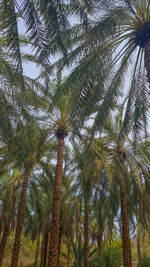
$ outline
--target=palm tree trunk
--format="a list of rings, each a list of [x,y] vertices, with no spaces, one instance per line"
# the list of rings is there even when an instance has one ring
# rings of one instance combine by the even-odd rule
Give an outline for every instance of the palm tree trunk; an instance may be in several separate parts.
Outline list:
[[[41,254],[40,263],[40,267],[44,267],[44,254],[45,240],[45,235],[43,232],[43,236],[41,248]]]
[[[12,220],[12,216],[10,215],[4,227],[4,229],[0,245],[0,267],[2,266],[3,259],[6,246],[7,242],[10,232],[10,225]],[[16,189],[17,189],[14,185],[13,189],[12,198],[12,209],[13,211],[15,207],[16,197]]]
[[[38,233],[37,242],[36,248],[35,261],[34,266],[36,267],[38,259],[39,248],[40,240],[40,232]]]
[[[122,224],[122,238],[123,256],[123,263],[124,267],[132,267],[131,252],[130,240],[129,231],[129,224],[127,210],[126,192],[126,188],[123,174],[122,176],[120,187],[121,201],[121,206]]]
[[[44,246],[44,267],[48,266],[47,265],[47,255],[48,245],[49,233],[45,233],[45,237]]]
[[[142,207],[143,209],[142,204],[142,194],[140,188],[139,189],[139,213],[138,211],[139,215],[138,213],[139,219],[138,227],[137,236],[137,247],[138,263],[139,267],[143,266],[142,265],[141,254],[141,229],[142,213]]]
[[[68,247],[67,260],[67,267],[71,266],[70,265],[70,246],[71,244],[70,235],[67,242],[68,243],[67,247]]]
[[[59,261],[61,249],[61,245],[62,233],[62,228],[60,227],[59,233],[59,237],[58,250],[58,260],[57,263],[59,267]]]
[[[4,208],[7,204],[8,198],[9,200],[10,191],[7,191],[7,192],[3,201],[3,205],[2,203],[3,207],[2,212],[0,220],[0,236],[1,236],[3,228],[4,220],[4,212],[5,214]]]
[[[61,194],[62,182],[63,162],[64,141],[64,137],[62,137],[58,139],[58,143],[57,160],[56,173],[54,185],[53,198],[53,203],[52,220],[50,238],[49,254],[48,261],[48,267],[57,267],[58,261],[58,254],[59,234],[59,228],[60,208],[60,202]]]
[[[3,226],[4,216],[3,212],[0,219],[0,237],[1,237]]]
[[[99,257],[101,255],[102,249],[102,243],[103,239],[102,241],[103,235],[101,231],[98,236],[97,245],[98,243],[98,251]]]
[[[13,248],[11,264],[11,267],[16,267],[18,266],[18,262],[20,246],[20,242],[22,231],[23,226],[24,218],[26,203],[26,197],[28,184],[28,180],[31,172],[31,168],[30,170],[26,171],[25,176],[24,174],[23,186],[20,198],[20,202],[18,211],[17,220],[17,224],[16,228],[14,244]]]
[[[79,205],[78,201],[78,197],[77,196],[75,203],[75,224],[76,238],[76,247],[77,247],[79,239],[79,207],[78,203]]]
[[[147,41],[145,46],[144,49],[145,51],[144,56],[145,66],[147,73],[148,82],[150,83],[150,41]]]
[[[85,197],[85,202],[84,200],[85,204],[84,217],[84,267],[88,267],[89,265],[89,221],[88,223],[89,218],[88,218],[89,216],[88,211],[89,213],[88,208],[88,201]]]
[[[79,254],[78,259],[79,267],[82,267],[83,266],[82,261],[82,256],[80,252],[80,248],[82,247],[82,232],[80,226],[79,228],[79,232],[78,237],[79,235],[78,244]]]
[[[2,266],[3,259],[6,246],[8,237],[9,235],[10,224],[9,223],[5,223],[7,224],[5,225],[1,241],[0,248],[0,267]]]

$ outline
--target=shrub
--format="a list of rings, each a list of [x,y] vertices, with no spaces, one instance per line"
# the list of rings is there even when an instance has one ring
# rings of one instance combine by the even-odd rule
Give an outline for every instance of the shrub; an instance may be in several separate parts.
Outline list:
[[[121,250],[120,250],[116,248],[111,246],[108,246],[104,248],[101,256],[101,265],[104,267],[120,267],[122,262],[122,255]]]
[[[150,267],[150,257],[147,257],[145,254],[142,258],[142,267]]]

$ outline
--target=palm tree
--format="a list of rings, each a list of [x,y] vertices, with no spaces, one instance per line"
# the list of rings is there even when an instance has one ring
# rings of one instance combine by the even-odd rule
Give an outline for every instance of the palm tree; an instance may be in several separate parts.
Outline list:
[[[69,97],[68,96],[63,98],[62,99],[58,105],[59,110],[56,111],[60,113],[60,117],[55,113],[56,117],[54,127],[55,134],[57,138],[58,142],[57,161],[55,178],[53,192],[53,208],[52,215],[51,230],[50,239],[49,252],[48,263],[48,267],[52,267],[57,266],[58,254],[59,234],[60,224],[59,226],[60,218],[60,205],[61,195],[62,183],[63,167],[63,163],[64,141],[66,136],[67,136],[69,129],[69,118],[71,105],[71,101]]]
[[[65,129],[61,127],[60,129],[59,127],[56,133],[58,140],[58,148],[57,159],[56,172],[54,188],[53,195],[53,209],[52,216],[51,233],[50,238],[49,255],[48,266],[57,266],[58,251],[59,235],[59,226],[60,206],[60,200],[61,192],[62,180],[63,160],[64,140],[64,139],[66,135],[66,131]]]
[[[41,251],[41,261],[40,266],[46,266],[47,256],[47,251],[48,241],[50,229],[50,217],[52,210],[52,202],[53,198],[52,191],[52,184],[54,173],[54,167],[51,163],[41,161],[39,165],[39,174],[33,174],[29,182],[29,191],[27,200],[26,217],[24,228],[24,232],[25,236],[29,237],[33,241],[37,240],[37,248],[35,258],[35,267],[38,259],[39,249],[40,237],[42,234],[44,242],[42,240]],[[54,150],[51,155],[53,158]],[[55,144],[53,148],[55,151]]]
[[[17,221],[16,228],[14,244],[13,249],[11,266],[17,266],[18,264],[18,260],[20,245],[20,241],[23,225],[25,212],[27,191],[29,178],[34,168],[45,154],[48,148],[50,147],[49,142],[47,144],[47,131],[43,130],[43,131],[38,128],[36,123],[34,125],[32,120],[32,128],[30,124],[28,124],[26,126],[21,123],[18,124],[17,131],[17,138],[16,136],[17,145],[15,148],[14,155],[17,155],[16,159],[18,164],[23,168],[23,182],[22,189],[20,197],[20,201],[18,209]],[[24,153],[21,152],[24,151]]]
[[[99,181],[96,186],[93,199],[93,208],[94,214],[93,218],[92,235],[93,240],[97,240],[99,260],[100,259],[101,261],[101,255],[103,247],[103,243],[104,235],[111,243],[112,239],[112,235],[113,229],[115,232],[115,226],[114,222],[119,210],[120,206],[118,200],[119,197],[118,190],[115,190],[115,186],[111,182],[104,168],[103,168],[100,174],[100,178]]]
[[[55,172],[54,165],[49,164],[49,159],[47,159],[47,162],[41,162],[39,165],[40,169],[44,172],[37,175],[32,176],[29,182],[29,189],[30,191],[28,201],[27,203],[28,211],[27,217],[25,225],[25,235],[29,236],[34,241],[37,237],[40,231],[43,237],[41,249],[41,259],[40,266],[47,266],[47,260],[48,242],[50,230],[50,218],[52,214],[53,190],[52,191]],[[69,201],[70,195],[70,184],[72,180],[72,177],[65,177],[65,170],[68,166],[64,167],[63,181],[62,188],[63,188],[61,196],[61,203],[60,226],[59,234],[58,253],[58,262],[61,248],[61,241],[63,236],[67,237],[69,247],[69,242],[71,231],[70,229],[72,224],[69,215],[70,211],[71,199]],[[68,149],[65,149],[65,156],[64,154],[65,165],[67,164],[68,156]],[[57,148],[55,143],[54,149]]]
[[[84,263],[84,246],[82,238],[84,215],[84,208],[83,197],[81,195],[73,197],[72,208],[70,205],[70,210],[71,211],[64,212],[64,216],[65,216],[67,212],[70,213],[71,217],[69,216],[71,218],[68,218],[68,224],[70,221],[71,225],[67,225],[67,228],[65,225],[65,229],[66,233],[64,233],[67,238],[66,243],[64,239],[64,243],[68,249],[67,248],[67,253],[62,251],[61,255],[63,256],[62,259],[62,263],[64,263],[64,265],[71,266],[78,266],[82,267]],[[69,228],[72,228],[70,233],[67,231],[71,229]],[[73,187],[73,192],[71,193],[75,193]],[[66,225],[66,218],[64,218]]]
[[[88,149],[87,150],[85,145],[85,147],[81,146],[79,149],[77,145],[75,147],[74,145],[75,155],[75,160],[77,165],[76,167],[79,173],[77,177],[75,177],[75,187],[76,191],[78,189],[83,196],[84,204],[84,266],[87,267],[89,266],[89,216],[90,208],[89,206],[91,197],[95,186],[98,182],[100,178],[100,175],[102,167],[102,162],[95,154],[92,150],[92,146]]]
[[[58,266],[61,254],[61,248],[64,241],[65,239],[65,243],[67,248],[67,267],[71,266],[70,265],[70,253],[71,241],[73,237],[74,233],[73,230],[73,226],[74,206],[74,198],[72,195],[72,175],[70,175],[70,156],[68,153],[68,151],[65,152],[64,159],[65,163],[63,175],[62,191],[61,198],[61,202],[60,221],[59,237],[58,252]]]
[[[18,15],[16,11],[15,2],[16,1],[11,0],[9,1],[5,0],[0,2],[0,18],[1,16],[0,23],[1,31],[5,40],[5,45],[7,50],[7,56],[9,59],[12,58],[14,59],[14,64],[16,75],[20,77],[18,81],[18,86],[21,91],[25,90],[24,78],[23,73],[23,65],[21,51],[21,47],[19,34],[18,23],[17,19]]]
[[[11,227],[11,225],[13,221],[14,213],[16,198],[16,192],[20,184],[20,172],[17,170],[13,169],[13,173],[12,176],[8,175],[8,178],[7,176],[5,177],[4,175],[4,179],[2,177],[2,181],[4,180],[5,182],[4,181],[5,186],[4,185],[3,187],[3,191],[6,186],[6,182],[8,185],[8,180],[9,182],[9,187],[7,184],[7,190],[5,194],[6,198],[3,202],[2,214],[4,218],[3,223],[4,224],[3,231],[0,244],[0,266],[2,265],[4,254],[8,238],[10,233]],[[2,184],[3,185],[3,181]]]
[[[150,43],[149,38],[149,0],[135,1],[130,1],[126,0],[122,1],[106,1],[109,7],[102,9],[102,1],[93,1],[90,10],[87,14],[88,18],[88,25],[86,29],[81,24],[77,24],[69,31],[76,45],[68,55],[68,61],[71,65],[75,60],[76,64],[71,73],[67,78],[62,88],[62,93],[66,92],[71,89],[72,94],[79,100],[76,103],[76,114],[82,111],[79,127],[90,114],[96,112],[95,122],[92,131],[98,130],[103,124],[107,116],[107,112],[113,108],[114,104],[123,93],[127,97],[126,114],[124,122],[124,128],[126,129],[134,110],[134,126],[133,126],[135,138],[142,132],[146,123],[148,114],[148,88],[147,80],[150,82],[149,52],[148,48]],[[59,68],[63,68],[66,64],[62,57],[55,65]],[[127,84],[125,83],[127,75],[130,78]],[[147,71],[147,78],[146,80],[146,73]]]
[[[1,110],[0,115],[1,121],[0,125],[1,141],[1,155],[3,159],[1,162],[1,173],[6,172],[6,168],[15,169],[16,165],[16,155],[18,154],[16,142],[17,141],[15,129],[20,119],[21,113],[22,115],[21,109],[23,109],[23,105],[20,105],[19,100],[20,97],[18,93],[20,89],[20,74],[16,73],[14,66],[11,62],[11,57],[9,57],[5,50],[5,43],[4,47],[1,47],[1,60],[2,64],[1,75],[1,81],[0,100]],[[3,234],[1,246],[1,262],[2,262],[6,244],[7,240],[10,230],[10,223],[12,219],[12,216],[9,216],[5,225],[5,231],[3,231]],[[14,186],[14,193],[13,202],[15,206],[15,193],[16,189]],[[1,219],[1,225],[3,224],[4,214],[2,214]],[[4,43],[2,39],[1,45]],[[10,60],[7,62],[8,58]],[[13,90],[15,90],[13,94]],[[7,200],[7,195],[6,198]],[[12,211],[13,213],[13,208]]]
[[[1,164],[1,174],[6,173],[6,169],[15,169],[15,161],[12,155],[13,151],[16,146],[15,141],[15,128],[19,120],[20,116],[20,111],[18,107],[18,104],[15,98],[11,98],[12,91],[15,87],[17,92],[18,88],[19,90],[18,83],[18,76],[14,70],[14,66],[11,62],[7,62],[8,56],[5,50],[5,45],[3,46],[1,48],[1,63],[2,61],[1,79],[0,102],[1,108],[0,116],[1,120],[0,126],[1,140],[1,155],[2,159]],[[11,212],[10,210],[10,214],[6,220],[5,227],[2,238],[1,243],[1,253],[0,260],[2,264],[6,244],[10,230],[10,223],[13,217],[11,213],[14,211],[13,207]],[[15,185],[13,189],[14,193],[12,198],[13,206],[15,205],[15,200],[16,190]],[[2,209],[1,222],[2,226],[5,216]],[[6,199],[3,201],[6,202],[7,198],[11,192],[9,187],[7,195],[6,193]],[[3,45],[3,38],[1,44]],[[16,76],[16,81],[14,80]],[[19,78],[20,80],[20,75]]]
[[[43,116],[41,122],[48,128],[49,134],[55,136],[58,142],[57,147],[57,160],[53,190],[53,202],[52,217],[50,239],[49,252],[48,263],[48,267],[57,266],[58,254],[59,235],[60,223],[60,205],[61,197],[62,183],[63,167],[64,141],[67,136],[70,129],[71,123],[70,116],[72,105],[73,100],[69,94],[61,98],[57,103],[53,101],[56,93],[60,90],[62,82],[61,81],[61,75],[58,75],[58,82],[56,86],[51,85],[44,99],[41,97],[45,90],[45,87],[41,85],[39,93],[33,91],[35,99],[40,100],[39,107],[41,106],[42,110],[44,114],[44,118],[47,123],[43,122]],[[40,120],[40,115],[39,118]]]
[[[115,184],[117,180],[117,186],[119,186],[120,192],[121,213],[122,221],[122,235],[123,257],[123,262],[124,266],[132,266],[131,256],[131,252],[129,228],[129,223],[127,203],[127,190],[126,188],[129,181],[127,180],[133,178],[139,181],[140,177],[140,173],[138,167],[138,162],[136,158],[130,143],[127,142],[125,136],[122,132],[124,125],[124,121],[122,121],[122,109],[119,113],[118,118],[116,115],[116,121],[113,126],[113,123],[108,119],[105,125],[105,129],[108,134],[108,138],[110,142],[110,150],[107,155],[108,155],[107,161],[111,163],[107,166],[104,161],[105,168],[108,175],[110,175],[110,179],[114,179]]]
[[[148,177],[149,167],[149,141],[147,137],[146,140],[142,140],[142,142],[139,142],[137,146],[137,151],[139,158],[139,170],[141,179],[138,184],[138,200],[137,219],[137,250],[138,260],[139,266],[142,266],[141,251],[141,238],[142,228],[147,228],[148,225],[147,224],[148,222],[146,218],[144,221],[144,218],[148,216],[149,212],[149,210],[144,208],[145,202],[144,204],[145,195],[148,200],[149,196],[149,195],[147,191],[149,187]],[[143,186],[141,189],[141,182]]]

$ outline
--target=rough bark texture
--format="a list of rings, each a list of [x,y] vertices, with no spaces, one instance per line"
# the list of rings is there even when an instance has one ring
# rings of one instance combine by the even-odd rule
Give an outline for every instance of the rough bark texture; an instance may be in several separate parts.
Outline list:
[[[11,226],[12,217],[10,214],[7,221],[5,224],[3,233],[0,245],[0,266],[2,266],[3,258],[4,258],[4,254],[7,242],[10,232],[10,224]],[[12,196],[12,204],[11,208],[13,211],[15,207],[16,195],[16,189],[17,189],[14,185]]]
[[[45,237],[44,248],[44,265],[42,266],[46,267],[47,265],[47,259],[48,245],[48,241],[49,233],[47,233],[49,232],[45,233]]]
[[[44,267],[44,253],[45,239],[45,235],[43,232],[43,236],[41,248],[41,254],[40,263],[40,267]]]
[[[19,252],[20,246],[20,242],[22,231],[23,226],[24,218],[26,203],[26,195],[27,193],[28,181],[31,170],[29,171],[27,171],[24,176],[22,192],[21,191],[20,202],[17,217],[17,224],[16,228],[14,244],[13,249],[11,264],[11,267],[17,267],[18,265]]]
[[[88,212],[88,203],[87,199],[85,199],[85,203],[84,218],[84,267],[88,267],[89,265],[89,225],[88,218],[89,220],[88,215],[89,217]]]
[[[3,212],[0,219],[0,237],[1,237],[3,226],[4,216]]]
[[[79,236],[79,208],[78,201],[78,197],[76,198],[75,209],[75,224],[76,238],[76,248],[78,246]]]
[[[137,238],[137,247],[138,263],[139,267],[143,266],[142,265],[141,254],[141,229],[142,213],[143,206],[142,203],[142,194],[139,188],[139,215],[138,213],[139,219],[138,227]]]
[[[9,234],[10,224],[9,223],[5,223],[7,224],[5,225],[1,241],[0,248],[0,267],[2,266],[3,259],[6,246]]]
[[[78,237],[79,235],[78,244],[78,248],[81,248],[82,244],[82,232],[79,226],[79,232]],[[78,260],[79,267],[82,267],[83,266],[82,261],[82,256],[80,252],[79,255],[79,262]]]
[[[102,250],[102,241],[103,235],[101,231],[98,236],[97,245],[98,243],[98,251],[100,257]]]
[[[71,266],[70,265],[70,243],[68,246],[67,260],[67,267]]]
[[[70,236],[66,239],[68,239],[67,242],[67,246],[68,250],[67,255],[67,267],[71,266],[70,265],[70,251],[71,241]]]
[[[37,266],[38,256],[39,251],[40,237],[40,232],[38,233],[37,242],[36,248],[35,261],[34,266],[36,267]]]
[[[129,231],[129,224],[127,210],[126,192],[126,188],[123,174],[122,176],[120,189],[121,197],[121,206],[122,224],[122,238],[123,256],[123,266],[126,267],[132,267],[131,252],[130,240]]]
[[[62,233],[62,229],[60,226],[59,232],[59,236],[58,249],[58,255],[57,264],[59,267],[59,261],[61,249],[61,245]]]
[[[9,200],[10,191],[7,191],[7,192],[3,201],[3,207],[1,216],[0,221],[0,236],[1,236],[3,228],[4,220],[4,216],[5,218],[4,213],[5,213],[4,208],[7,204],[8,198]]]
[[[48,267],[57,267],[58,261],[58,254],[59,234],[59,227],[60,207],[60,202],[61,194],[62,182],[63,162],[64,141],[64,138],[60,138],[59,140],[58,138],[58,143],[57,160],[56,173],[54,185],[53,198],[53,203],[52,220],[50,238],[49,252],[48,263]]]
[[[145,66],[147,73],[148,82],[150,83],[150,41],[147,41],[144,48],[145,53],[144,56]]]

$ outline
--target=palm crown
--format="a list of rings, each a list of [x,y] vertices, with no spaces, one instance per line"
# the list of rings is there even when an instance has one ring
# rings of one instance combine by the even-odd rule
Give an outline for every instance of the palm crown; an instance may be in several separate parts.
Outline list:
[[[88,26],[85,30],[81,24],[75,26],[68,32],[76,45],[68,55],[68,59],[71,65],[76,60],[76,65],[62,87],[62,92],[68,91],[68,88],[71,88],[72,95],[77,98],[75,111],[81,112],[80,121],[84,120],[88,116],[92,113],[96,113],[94,126],[94,130],[98,129],[104,122],[107,116],[107,112],[114,107],[114,104],[120,96],[127,96],[126,113],[124,125],[126,128],[134,112],[134,131],[136,137],[142,129],[147,120],[148,108],[148,85],[150,73],[150,57],[149,18],[149,1],[114,1],[113,4],[107,1],[109,8],[102,8],[101,1],[94,1],[91,9],[87,12],[88,20]],[[61,68],[66,64],[62,57],[55,65]],[[125,81],[127,77],[130,77],[127,84]]]

